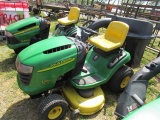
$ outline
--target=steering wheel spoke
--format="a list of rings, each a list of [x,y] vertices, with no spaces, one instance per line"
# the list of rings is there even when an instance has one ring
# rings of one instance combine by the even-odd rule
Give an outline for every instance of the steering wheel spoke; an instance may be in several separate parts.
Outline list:
[[[98,32],[93,30],[89,28],[86,28],[82,26],[79,26],[79,28],[80,28],[86,32],[90,34],[98,34]]]

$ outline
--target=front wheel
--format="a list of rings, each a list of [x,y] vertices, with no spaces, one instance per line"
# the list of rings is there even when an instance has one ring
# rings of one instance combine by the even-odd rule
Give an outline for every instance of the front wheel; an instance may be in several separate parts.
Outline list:
[[[39,41],[40,41],[37,37],[33,36],[35,37],[32,37],[30,41],[30,45],[35,43]]]
[[[14,51],[17,55],[26,47],[19,47],[21,48],[14,49]]]
[[[68,109],[68,105],[65,99],[61,96],[57,94],[53,94],[51,95],[50,95],[43,99],[38,108],[39,114],[41,116],[39,116],[41,120],[61,120],[65,115]]]
[[[112,77],[109,81],[107,85],[112,91],[116,93],[120,93],[124,91],[125,87],[127,86],[129,81],[131,77],[134,73],[132,69],[131,68],[126,66],[123,66],[119,68]]]

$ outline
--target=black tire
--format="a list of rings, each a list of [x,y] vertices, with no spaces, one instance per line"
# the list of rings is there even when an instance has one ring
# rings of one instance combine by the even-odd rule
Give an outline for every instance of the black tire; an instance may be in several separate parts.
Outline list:
[[[130,67],[126,66],[123,66],[121,67],[116,71],[107,84],[107,85],[109,88],[111,90],[116,93],[120,93],[123,92],[129,81],[131,77],[134,73],[132,69]]]
[[[40,94],[36,94],[38,95],[29,95],[31,99],[34,99],[42,97],[42,95]]]
[[[40,104],[38,108],[38,112],[40,113],[38,113],[40,120],[62,120],[62,119],[65,115],[68,109],[68,104],[65,99],[61,96],[57,94],[53,94],[51,95],[50,95],[44,98]],[[56,113],[53,113],[54,112]]]
[[[19,47],[21,48],[14,49],[14,51],[17,55],[18,54],[26,47]]]

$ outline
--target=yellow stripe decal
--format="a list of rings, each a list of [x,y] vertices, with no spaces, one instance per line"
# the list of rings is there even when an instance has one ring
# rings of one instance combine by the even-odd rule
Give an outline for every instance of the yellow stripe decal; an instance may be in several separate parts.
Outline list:
[[[23,33],[28,32],[32,30],[37,29],[39,28],[39,24],[38,26],[35,26],[25,30],[19,32],[14,34],[14,35],[18,35]]]
[[[71,62],[75,60],[75,58],[70,58],[63,60],[51,65],[50,67],[37,71],[38,72],[42,72],[46,71],[60,67]]]

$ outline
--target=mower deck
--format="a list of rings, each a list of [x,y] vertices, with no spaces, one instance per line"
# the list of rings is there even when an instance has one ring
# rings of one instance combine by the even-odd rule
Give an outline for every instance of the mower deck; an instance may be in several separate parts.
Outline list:
[[[69,86],[64,86],[62,89],[63,92],[65,97],[70,105],[71,109],[78,109],[80,113],[80,114],[85,115],[90,115],[95,113],[101,109],[103,107],[105,100],[104,94],[101,88],[99,87],[95,88],[94,91],[94,95],[91,97],[87,98],[81,97],[73,87]]]

